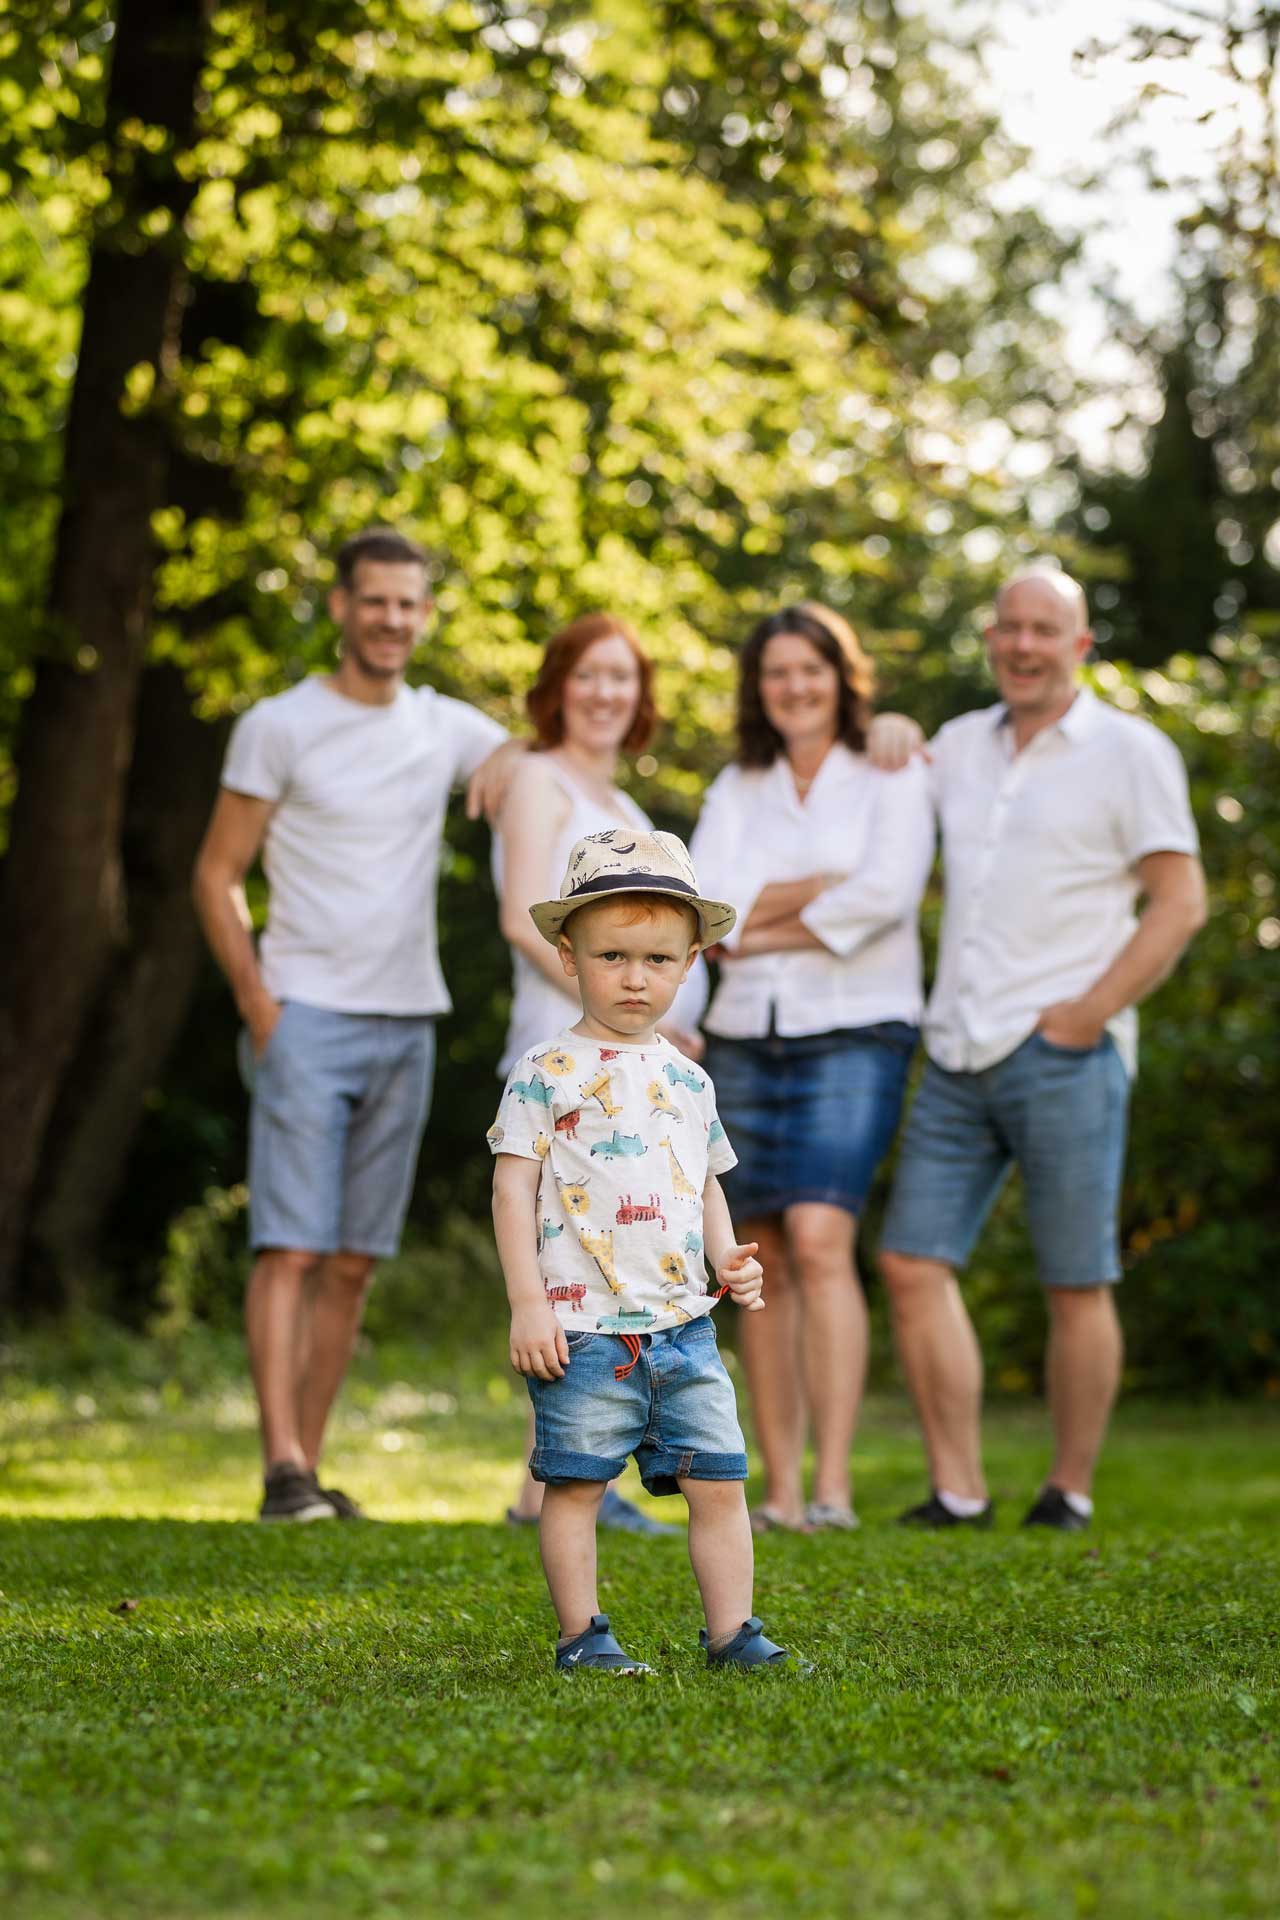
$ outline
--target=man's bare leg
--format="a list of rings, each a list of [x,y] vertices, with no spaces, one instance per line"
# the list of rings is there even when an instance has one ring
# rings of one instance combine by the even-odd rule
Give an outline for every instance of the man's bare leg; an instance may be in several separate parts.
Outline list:
[[[306,1287],[319,1259],[313,1252],[269,1248],[259,1253],[254,1263],[245,1301],[245,1325],[251,1373],[259,1408],[264,1469],[285,1461],[301,1468],[308,1464],[299,1424],[297,1384],[297,1357],[303,1338]]]
[[[1123,1356],[1123,1339],[1110,1285],[1086,1288],[1046,1288],[1050,1319],[1046,1364],[1046,1377],[1056,1450],[1047,1483],[1064,1491],[1089,1497],[1095,1468],[1119,1387]]]
[[[786,1240],[778,1220],[740,1222],[737,1229],[743,1242],[758,1241],[758,1258],[763,1268],[767,1312],[738,1315],[741,1348],[747,1379],[755,1437],[761,1454],[765,1478],[764,1507],[785,1525],[800,1526],[804,1518],[803,1459],[806,1425],[806,1408],[800,1359],[800,1308]]]
[[[982,1393],[982,1362],[979,1346],[952,1270],[940,1262],[922,1259],[882,1250],[880,1264],[890,1299],[896,1348],[921,1424],[932,1486],[966,1499],[986,1499],[986,1485],[981,1465],[980,1424]]]
[[[346,1372],[357,1337],[375,1263],[370,1256],[341,1252],[325,1257],[312,1279],[295,1357],[298,1430],[305,1466],[316,1469],[330,1412]]]
[[[792,1206],[785,1215],[789,1249],[800,1302],[800,1349],[815,1449],[814,1502],[842,1510],[851,1506],[851,1449],[865,1381],[868,1345],[867,1310],[854,1264],[855,1217],[840,1207],[817,1203]]]

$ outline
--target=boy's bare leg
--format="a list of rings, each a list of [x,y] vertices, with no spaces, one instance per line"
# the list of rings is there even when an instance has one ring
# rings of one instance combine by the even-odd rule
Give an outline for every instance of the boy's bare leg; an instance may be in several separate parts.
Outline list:
[[[689,1508],[689,1554],[701,1595],[709,1639],[713,1645],[736,1634],[752,1613],[753,1589],[753,1543],[743,1483],[736,1481],[711,1481],[680,1478],[678,1483]]]
[[[539,1528],[540,1553],[552,1603],[557,1615],[562,1643],[586,1631],[593,1615],[599,1611],[597,1588],[596,1533],[597,1512],[605,1491],[605,1483],[580,1481],[545,1486]]]
[[[330,1411],[346,1372],[356,1340],[375,1263],[370,1256],[341,1252],[326,1256],[316,1273],[304,1311],[305,1328],[299,1347],[297,1390],[299,1432],[306,1466],[316,1468]]]

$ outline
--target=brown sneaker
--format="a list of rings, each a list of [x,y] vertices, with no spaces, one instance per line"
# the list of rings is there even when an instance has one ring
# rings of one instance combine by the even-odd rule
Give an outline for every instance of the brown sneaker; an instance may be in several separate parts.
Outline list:
[[[279,1462],[268,1468],[264,1482],[264,1494],[258,1517],[262,1521],[306,1522],[336,1518],[335,1508],[320,1490],[314,1472],[287,1462]]]

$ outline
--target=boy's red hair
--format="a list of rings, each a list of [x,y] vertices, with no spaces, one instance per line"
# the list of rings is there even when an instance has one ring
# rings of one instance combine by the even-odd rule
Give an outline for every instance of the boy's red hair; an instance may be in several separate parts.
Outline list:
[[[691,944],[700,938],[700,927],[697,914],[691,906],[666,894],[637,890],[624,896],[616,895],[606,900],[586,903],[568,915],[561,930],[561,938],[566,935],[573,920],[593,906],[609,906],[622,926],[633,926],[657,918],[661,912],[675,911],[692,920]]]

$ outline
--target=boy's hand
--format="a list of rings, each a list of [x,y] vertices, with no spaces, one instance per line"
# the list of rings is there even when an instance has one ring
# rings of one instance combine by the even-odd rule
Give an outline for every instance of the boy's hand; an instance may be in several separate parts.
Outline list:
[[[513,1368],[522,1375],[531,1374],[544,1381],[562,1378],[570,1361],[565,1333],[552,1307],[545,1303],[515,1310],[512,1314],[510,1338],[510,1358]]]
[[[762,1297],[763,1281],[763,1268],[754,1257],[759,1243],[747,1243],[730,1247],[716,1269],[716,1278],[719,1286],[727,1288],[736,1304],[748,1311],[762,1310],[766,1306]]]

